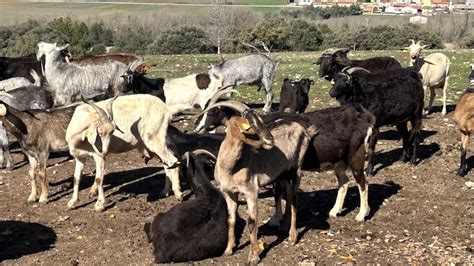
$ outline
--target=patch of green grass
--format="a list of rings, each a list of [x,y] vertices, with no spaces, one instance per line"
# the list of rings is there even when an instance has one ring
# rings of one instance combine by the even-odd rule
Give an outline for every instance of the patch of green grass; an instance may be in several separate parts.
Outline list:
[[[286,5],[287,3],[287,1],[285,0],[248,0],[248,4],[251,5]]]
[[[313,79],[316,83],[311,87],[310,94],[311,101],[309,108],[316,108],[318,109],[330,106],[337,105],[336,101],[330,98],[328,94],[331,84],[318,76],[318,66],[313,64],[319,56],[321,52],[305,52],[297,53],[293,52],[291,53],[272,53],[271,57],[279,62],[273,86],[273,90],[275,94],[274,102],[278,102],[280,89],[283,79],[287,77],[295,79],[306,77]],[[195,73],[207,72],[209,64],[214,64],[219,62],[217,55],[150,55],[145,57],[147,61],[158,63],[158,67],[149,74],[152,77],[163,77],[168,78],[179,77]],[[470,69],[470,63],[474,61],[474,53],[469,50],[459,50],[457,51],[442,51],[451,59],[450,75],[448,91],[448,104],[455,104],[459,96],[468,86],[468,77]],[[408,66],[408,56],[406,51],[364,51],[350,53],[348,58],[355,59],[359,59],[380,56],[393,56],[404,66]],[[239,89],[241,95],[240,98],[245,101],[263,103],[265,98],[265,94],[264,90],[257,92],[256,87],[242,86]],[[224,56],[226,60],[239,57],[245,54],[229,54]],[[441,91],[439,91],[436,99],[441,99]],[[434,105],[439,105],[441,102],[437,100]]]

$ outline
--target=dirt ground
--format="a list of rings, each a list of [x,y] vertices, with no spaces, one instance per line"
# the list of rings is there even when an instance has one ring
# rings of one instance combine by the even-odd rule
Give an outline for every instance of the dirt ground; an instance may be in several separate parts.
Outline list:
[[[345,210],[341,217],[329,219],[328,212],[335,202],[337,183],[333,172],[304,172],[301,187],[302,192],[298,195],[298,222],[299,242],[294,246],[287,245],[286,236],[263,225],[274,211],[273,200],[270,192],[261,193],[259,204],[260,228],[260,239],[269,245],[261,255],[263,264],[295,264],[303,262],[340,263],[354,262],[361,263],[435,263],[474,263],[474,192],[463,184],[468,180],[474,181],[474,170],[465,178],[456,178],[455,173],[459,165],[459,137],[451,119],[452,111],[444,118],[438,111],[424,120],[423,142],[420,148],[420,159],[416,166],[398,162],[401,151],[401,145],[394,127],[385,127],[377,147],[376,162],[376,175],[369,179],[369,204],[372,212],[365,223],[356,223],[355,218],[359,204],[358,190],[353,182],[345,203]],[[96,213],[93,209],[95,198],[88,198],[88,190],[93,181],[93,161],[89,159],[81,187],[79,208],[67,211],[66,205],[72,194],[72,178],[74,163],[65,156],[57,155],[49,161],[50,202],[43,206],[26,202],[30,189],[30,181],[27,177],[28,165],[21,161],[23,156],[17,151],[13,154],[17,166],[12,173],[0,173],[0,262],[5,265],[21,264],[78,265],[98,265],[153,264],[152,250],[143,230],[144,223],[150,220],[158,212],[165,212],[177,203],[174,197],[157,199],[158,193],[164,185],[164,175],[161,167],[153,160],[146,166],[137,152],[109,156],[106,164],[107,174],[105,178],[107,209],[102,213]],[[241,218],[238,228],[238,246],[234,255],[227,257],[219,257],[199,262],[203,264],[244,263],[247,259],[249,244],[245,221],[247,216],[245,202],[238,208]],[[474,155],[467,160],[470,167],[474,166]]]

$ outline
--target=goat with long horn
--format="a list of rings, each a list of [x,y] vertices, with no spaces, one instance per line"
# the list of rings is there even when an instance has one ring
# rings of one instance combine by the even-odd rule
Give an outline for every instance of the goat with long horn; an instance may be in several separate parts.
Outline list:
[[[241,116],[233,116],[226,122],[227,130],[226,136],[220,147],[215,168],[215,178],[220,184],[220,188],[225,197],[229,213],[228,224],[228,241],[225,254],[232,254],[235,243],[234,229],[236,218],[238,193],[244,194],[247,202],[249,216],[248,223],[251,245],[249,256],[249,262],[255,262],[259,260],[258,254],[262,247],[257,241],[258,216],[257,205],[258,192],[260,188],[273,183],[278,179],[286,191],[288,198],[286,210],[282,228],[289,231],[289,239],[291,243],[295,244],[297,239],[296,222],[296,193],[299,182],[298,173],[310,140],[316,133],[315,126],[309,126],[309,122],[302,116],[285,119],[266,125],[257,113],[242,103],[232,100],[214,103],[206,108],[203,113],[219,107],[226,107],[234,110]]]

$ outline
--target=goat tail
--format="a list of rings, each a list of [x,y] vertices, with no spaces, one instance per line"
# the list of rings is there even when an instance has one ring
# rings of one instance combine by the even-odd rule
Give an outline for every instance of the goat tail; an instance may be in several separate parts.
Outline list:
[[[170,115],[173,116],[177,114],[186,110],[193,109],[194,107],[188,104],[173,104],[175,105],[167,106],[167,109]]]

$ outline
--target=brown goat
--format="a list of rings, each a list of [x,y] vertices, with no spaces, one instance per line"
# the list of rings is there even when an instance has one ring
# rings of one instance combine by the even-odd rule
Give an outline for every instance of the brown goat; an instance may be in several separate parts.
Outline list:
[[[474,132],[474,87],[466,90],[460,98],[453,115],[453,120],[460,130],[461,136],[461,158],[460,167],[456,175],[464,176],[468,173],[468,168],[466,162],[466,156],[468,148],[469,140],[471,132]]]
[[[466,157],[468,142],[469,144],[470,133],[474,131],[474,65],[471,65],[471,72],[469,76],[469,80],[470,88],[468,88],[460,98],[453,115],[453,119],[456,124],[460,130],[461,134],[461,160],[460,167],[456,175],[465,176],[467,173]]]
[[[103,54],[105,55],[85,56],[78,58],[70,58],[70,62],[74,64],[80,65],[81,64],[94,64],[99,63],[110,60],[113,60],[121,62],[126,65],[128,65],[133,62],[139,59],[140,59],[137,55],[131,54]]]
[[[309,123],[304,117],[300,116],[290,119],[281,119],[266,126],[259,115],[242,103],[234,101],[217,102],[207,108],[203,112],[221,106],[232,108],[243,116],[234,116],[226,122],[227,130],[226,136],[220,147],[215,169],[215,178],[218,182],[226,200],[229,213],[228,224],[228,241],[225,254],[232,254],[235,243],[234,229],[238,204],[237,203],[239,193],[243,194],[246,200],[248,209],[248,223],[251,246],[249,256],[249,262],[254,263],[259,261],[258,253],[260,249],[257,241],[258,219],[257,197],[259,189],[275,182],[280,182],[287,191],[287,209],[291,214],[291,222],[288,211],[285,215],[284,225],[290,225],[289,234],[289,242],[295,244],[297,239],[296,222],[296,193],[299,182],[298,174],[302,164],[304,155],[311,139],[316,133],[315,127],[308,127]]]

